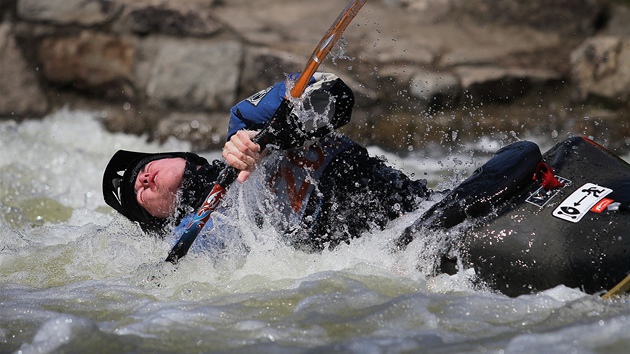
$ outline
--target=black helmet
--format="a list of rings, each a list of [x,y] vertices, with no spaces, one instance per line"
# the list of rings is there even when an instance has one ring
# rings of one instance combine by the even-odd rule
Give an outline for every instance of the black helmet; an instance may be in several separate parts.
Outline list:
[[[167,220],[152,216],[142,207],[138,204],[134,187],[137,176],[142,167],[152,161],[165,158],[182,158],[186,160],[186,166],[183,184],[186,190],[181,196],[182,206],[188,206],[197,207],[198,200],[207,196],[203,192],[212,187],[223,165],[218,161],[210,165],[206,159],[193,153],[183,152],[145,153],[120,150],[113,155],[105,170],[102,187],[105,202],[110,206],[129,219],[138,223],[145,232],[159,232],[166,226]],[[203,179],[199,180],[199,170],[204,172]]]

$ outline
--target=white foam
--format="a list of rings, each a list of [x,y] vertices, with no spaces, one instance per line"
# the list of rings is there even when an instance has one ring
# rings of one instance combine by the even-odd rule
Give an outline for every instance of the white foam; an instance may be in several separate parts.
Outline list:
[[[53,353],[63,345],[71,342],[76,337],[77,333],[96,327],[93,323],[85,319],[70,315],[62,315],[45,322],[37,332],[34,337],[32,343],[23,345],[17,353],[22,354],[28,354],[35,353],[39,354],[46,353]]]

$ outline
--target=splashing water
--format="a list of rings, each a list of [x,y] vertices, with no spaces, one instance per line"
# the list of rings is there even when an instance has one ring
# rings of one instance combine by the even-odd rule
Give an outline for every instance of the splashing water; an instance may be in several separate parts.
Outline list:
[[[408,214],[381,231],[375,231],[346,245],[318,254],[307,254],[285,245],[271,227],[259,228],[244,218],[240,226],[248,252],[234,251],[218,258],[202,252],[190,254],[176,266],[163,261],[171,245],[167,241],[143,236],[139,228],[111,210],[102,200],[100,186],[103,168],[116,150],[159,151],[189,150],[189,145],[172,139],[161,145],[146,142],[146,138],[105,132],[95,114],[62,110],[41,121],[0,122],[0,348],[0,352],[39,353],[68,352],[202,352],[301,353],[305,352],[390,353],[415,352],[440,353],[493,352],[497,353],[584,352],[625,353],[629,343],[630,307],[626,298],[608,302],[563,286],[538,294],[512,298],[470,287],[470,270],[428,279],[423,270],[431,267],[432,258],[452,235],[435,233],[412,243],[404,252],[394,252],[390,242],[423,212]],[[455,156],[411,155],[403,159],[388,154],[391,163],[421,178],[460,171],[463,176],[480,163],[466,153]],[[241,214],[253,200],[251,186],[244,184],[229,191]],[[210,159],[219,157],[219,151],[201,154]],[[373,154],[388,155],[382,150],[371,148]],[[454,180],[442,179],[442,184],[453,186]]]

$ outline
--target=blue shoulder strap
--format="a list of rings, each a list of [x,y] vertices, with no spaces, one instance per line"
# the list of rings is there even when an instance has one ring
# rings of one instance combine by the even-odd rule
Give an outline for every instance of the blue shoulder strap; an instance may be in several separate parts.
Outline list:
[[[227,138],[228,139],[239,130],[246,129],[251,129],[253,130],[262,129],[266,122],[271,119],[283,100],[287,95],[287,89],[286,84],[288,80],[292,81],[296,80],[299,74],[295,73],[288,75],[288,79],[277,83],[274,85],[258,92],[238,103],[230,109],[230,119]],[[311,84],[314,80],[315,79],[311,79]]]

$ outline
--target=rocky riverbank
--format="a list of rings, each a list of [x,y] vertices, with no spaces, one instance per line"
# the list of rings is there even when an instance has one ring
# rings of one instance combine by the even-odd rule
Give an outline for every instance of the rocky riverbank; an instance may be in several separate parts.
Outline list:
[[[568,134],[588,134],[614,148],[627,148],[630,131],[630,11],[623,1],[601,0],[496,1],[490,0],[369,0],[346,32],[344,42],[321,69],[339,74],[355,91],[358,100],[353,120],[344,131],[359,141],[398,150],[422,146],[429,141],[445,142],[510,132],[556,136]],[[229,107],[241,99],[284,78],[285,73],[300,70],[319,39],[347,1],[343,0],[184,0],[176,1],[134,0],[0,0],[0,116],[4,119],[36,119],[62,107],[98,111],[107,129],[147,135],[151,139],[163,140],[172,135],[192,142],[195,150],[213,148],[223,143]]]

